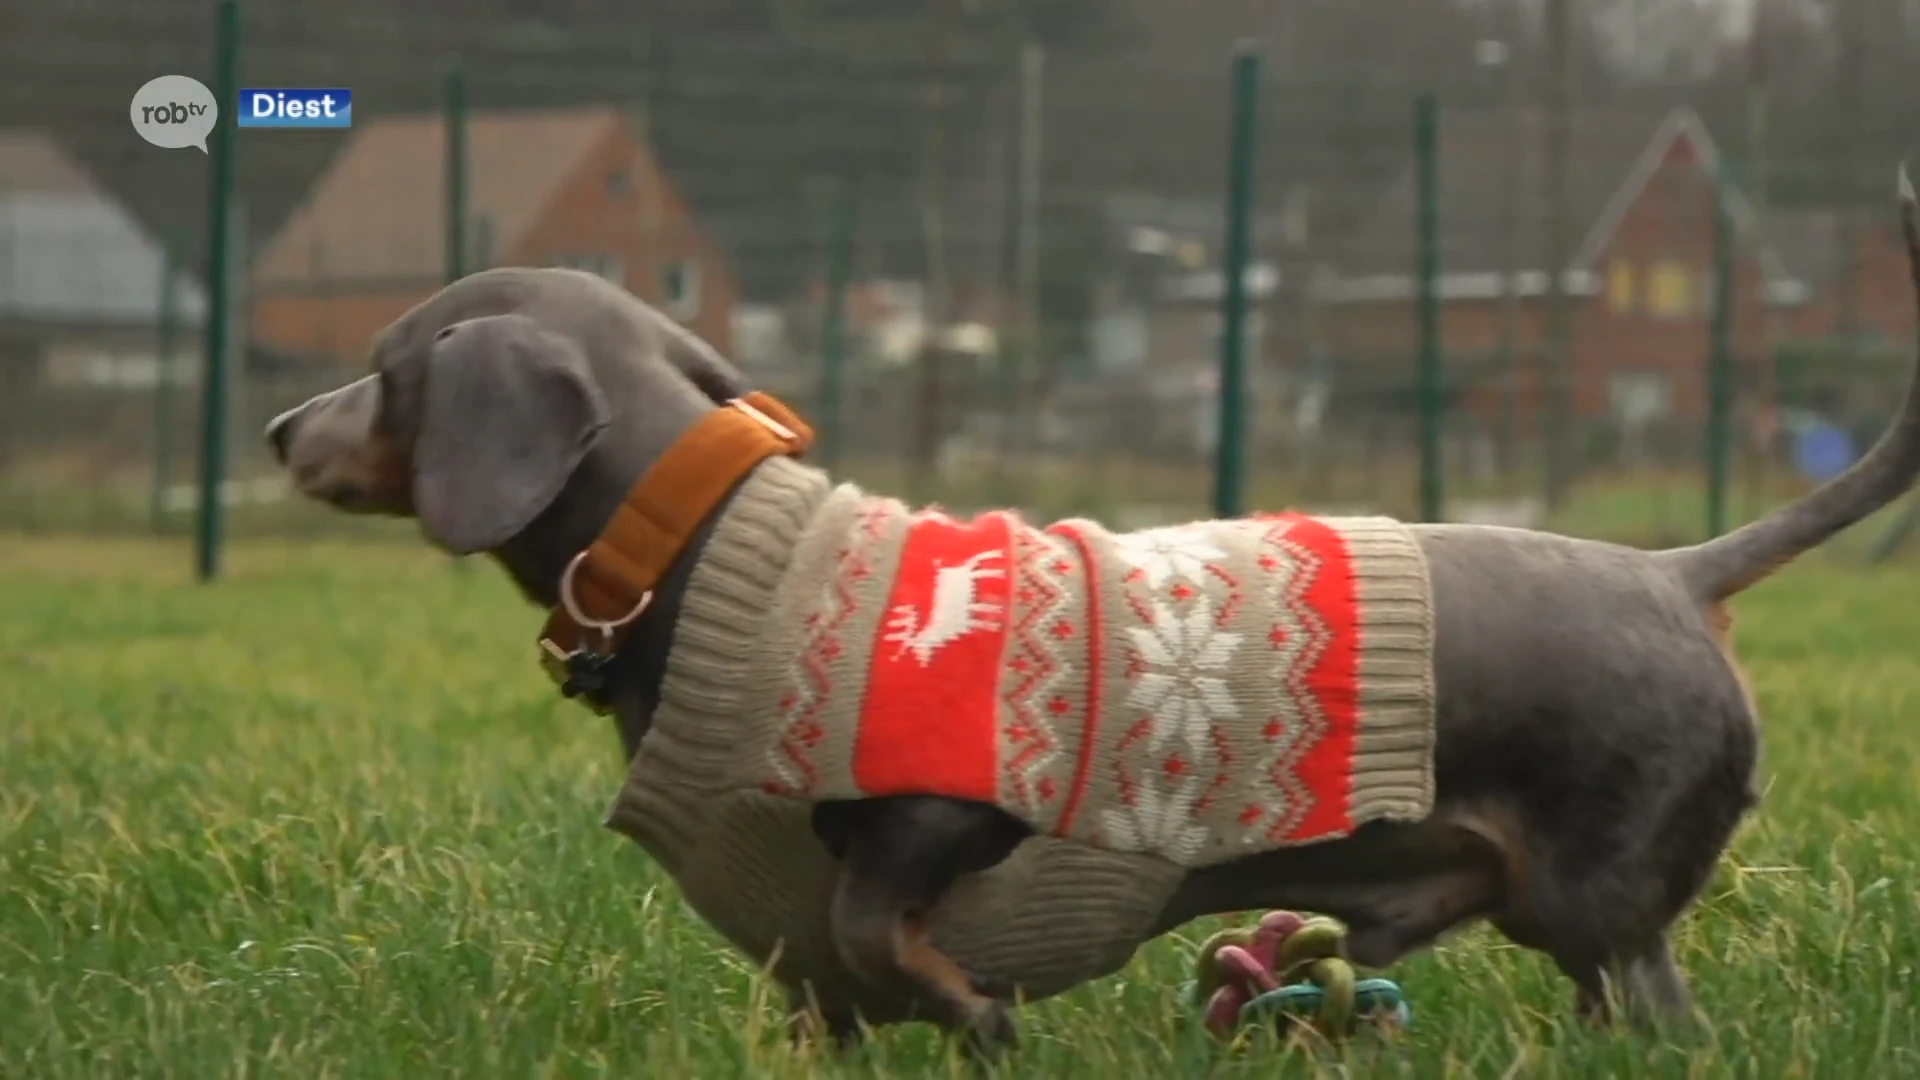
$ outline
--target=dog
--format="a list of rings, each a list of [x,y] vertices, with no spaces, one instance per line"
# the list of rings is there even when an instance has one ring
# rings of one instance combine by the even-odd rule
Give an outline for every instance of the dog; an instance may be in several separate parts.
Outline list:
[[[1696,898],[1756,796],[1757,711],[1731,647],[1728,599],[1906,492],[1920,475],[1920,372],[1888,431],[1855,465],[1795,503],[1706,543],[1656,552],[1504,526],[1412,525],[1432,579],[1435,702],[1434,807],[1420,822],[1367,824],[1342,839],[1253,855],[1187,872],[1139,940],[1207,915],[1278,906],[1326,912],[1348,923],[1353,960],[1384,967],[1470,922],[1487,921],[1515,943],[1546,953],[1571,981],[1583,1016],[1656,1024],[1690,1017],[1693,999],[1669,947],[1669,929]],[[592,544],[638,478],[708,413],[751,392],[744,376],[707,344],[615,286],[573,270],[489,269],[449,285],[376,335],[368,375],[275,417],[265,435],[301,493],[345,511],[417,517],[430,541],[454,553],[490,552],[532,603],[556,606],[572,561]],[[808,818],[834,883],[829,926],[836,952],[862,981],[916,1003],[892,1016],[860,1014],[840,1001],[794,999],[838,1041],[858,1037],[858,1023],[926,1016],[993,1054],[1016,1038],[1005,1000],[991,991],[996,973],[965,971],[929,939],[926,920],[963,880],[1047,843],[997,807],[952,798],[903,796],[821,805]],[[675,618],[707,532],[704,524],[655,589],[621,651],[631,667],[610,707],[628,760],[643,752],[673,641]],[[1902,225],[1916,294],[1920,296],[1920,223],[1904,167],[1899,191]]]

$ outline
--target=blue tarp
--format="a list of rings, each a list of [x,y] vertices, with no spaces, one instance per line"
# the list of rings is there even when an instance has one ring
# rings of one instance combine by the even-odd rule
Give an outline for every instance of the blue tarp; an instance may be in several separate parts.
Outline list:
[[[1857,458],[1858,452],[1854,438],[1845,430],[1825,422],[1816,422],[1806,426],[1797,433],[1794,446],[1794,464],[1802,475],[1816,483],[1824,482],[1838,475]]]

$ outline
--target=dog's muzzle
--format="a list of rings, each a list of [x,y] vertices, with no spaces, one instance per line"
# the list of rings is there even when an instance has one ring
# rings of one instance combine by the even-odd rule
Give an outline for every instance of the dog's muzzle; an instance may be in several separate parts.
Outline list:
[[[288,451],[299,414],[304,410],[304,405],[283,412],[271,419],[264,429],[264,437],[277,462],[283,466],[287,464]]]

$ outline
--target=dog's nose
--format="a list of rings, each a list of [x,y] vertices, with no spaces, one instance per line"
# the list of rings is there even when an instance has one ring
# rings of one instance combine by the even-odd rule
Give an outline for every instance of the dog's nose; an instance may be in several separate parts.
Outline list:
[[[283,465],[287,462],[288,448],[299,409],[293,409],[282,413],[272,419],[265,428],[264,436],[278,461]]]

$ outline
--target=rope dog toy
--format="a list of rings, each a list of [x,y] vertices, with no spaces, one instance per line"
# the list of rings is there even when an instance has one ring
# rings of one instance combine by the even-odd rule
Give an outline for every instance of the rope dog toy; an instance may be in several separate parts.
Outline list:
[[[1181,999],[1188,1014],[1199,1014],[1207,1030],[1220,1039],[1231,1040],[1240,1029],[1262,1020],[1309,1028],[1330,1039],[1348,1036],[1365,1023],[1387,1032],[1411,1026],[1411,1010],[1398,985],[1388,979],[1360,979],[1345,954],[1346,926],[1326,916],[1305,917],[1290,911],[1272,911],[1263,916],[1254,928],[1223,930],[1205,941],[1195,960],[1195,978],[1182,986]]]

